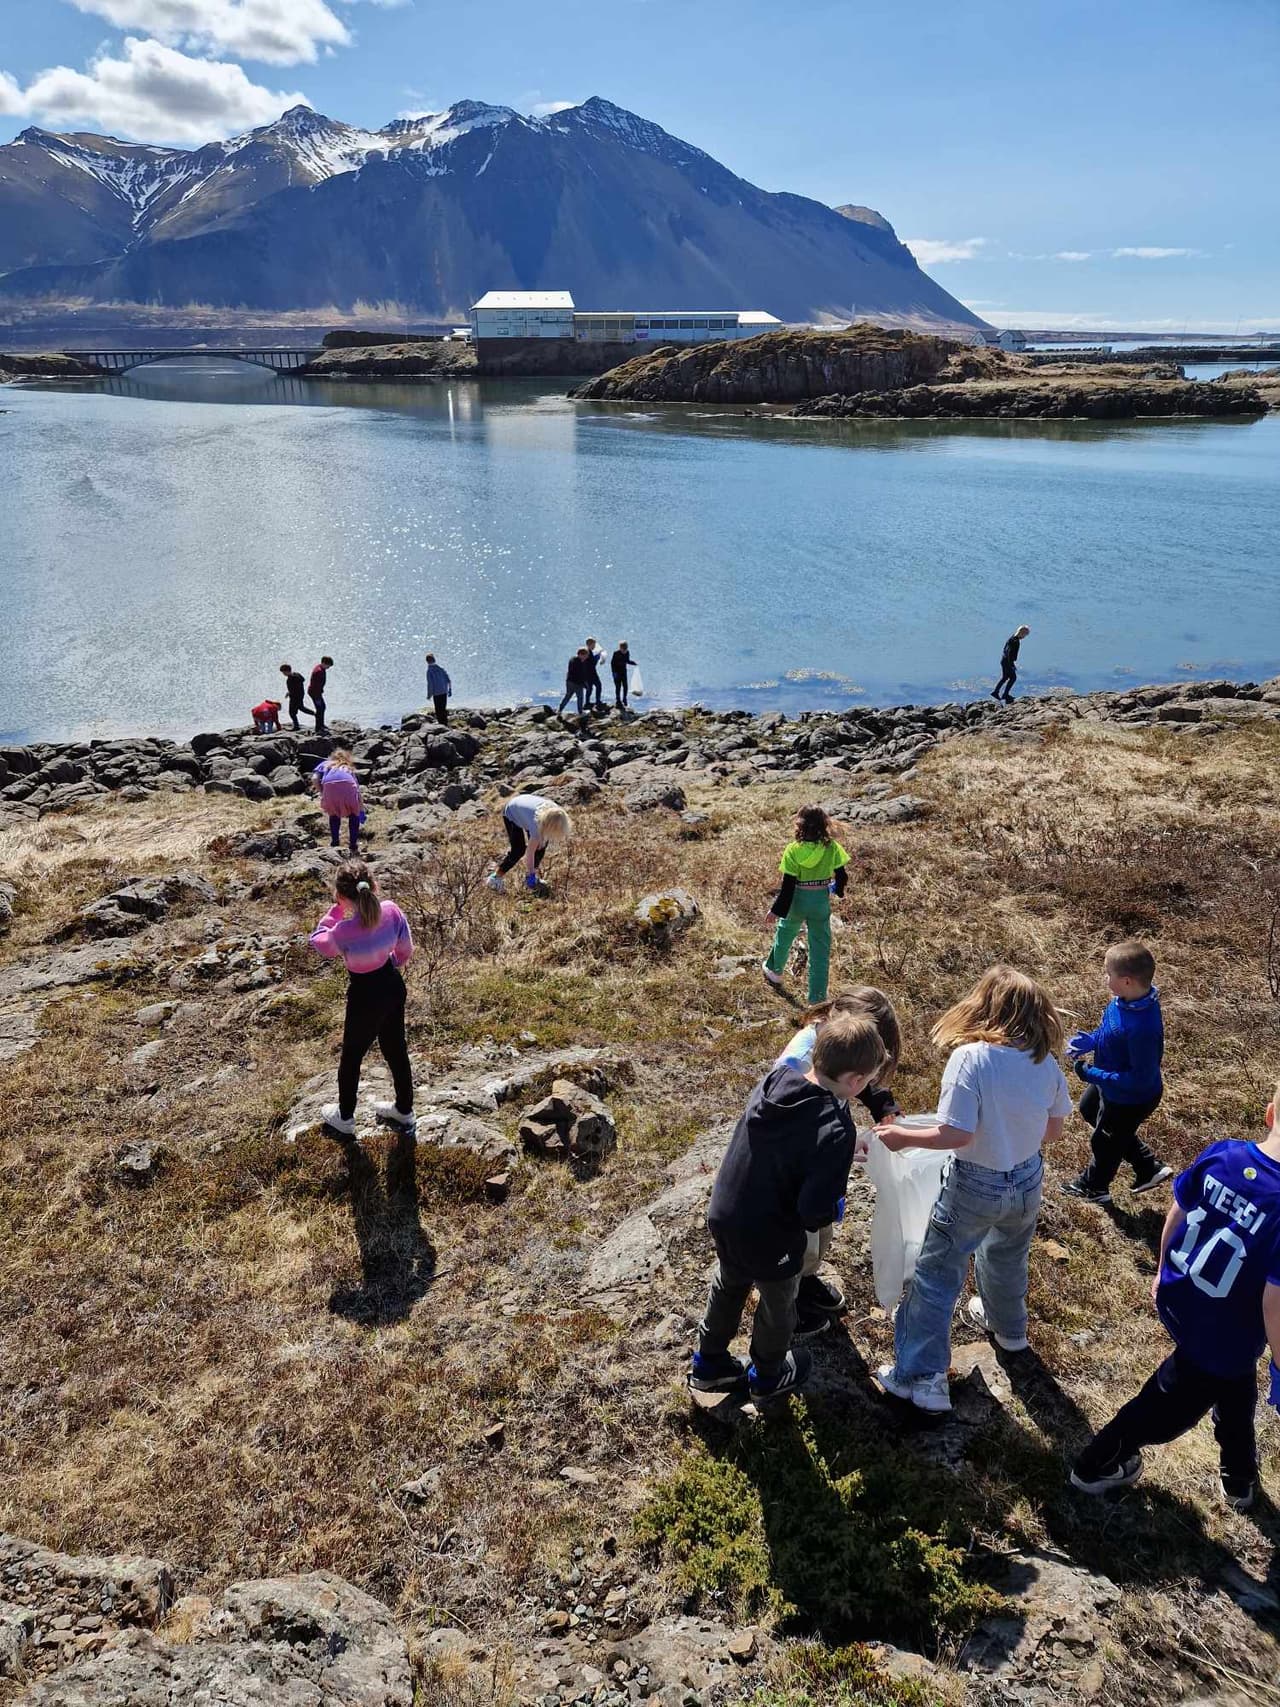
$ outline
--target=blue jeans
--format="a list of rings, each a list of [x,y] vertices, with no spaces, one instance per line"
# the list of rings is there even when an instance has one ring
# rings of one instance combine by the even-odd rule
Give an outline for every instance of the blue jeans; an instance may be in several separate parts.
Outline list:
[[[1007,1339],[1024,1338],[1027,1325],[1028,1258],[1042,1196],[1043,1162],[1038,1154],[1008,1171],[990,1169],[956,1158],[936,1201],[911,1285],[897,1313],[895,1328],[895,1373],[904,1380],[946,1372],[951,1362],[950,1330],[954,1308],[967,1277],[970,1257],[975,1257],[976,1283],[992,1331]]]

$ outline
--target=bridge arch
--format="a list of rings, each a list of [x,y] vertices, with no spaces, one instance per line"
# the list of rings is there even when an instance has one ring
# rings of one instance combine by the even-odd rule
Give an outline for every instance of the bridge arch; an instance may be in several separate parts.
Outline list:
[[[64,354],[79,361],[96,366],[106,373],[124,374],[139,368],[177,359],[235,360],[279,373],[298,372],[321,352],[317,349],[258,349],[156,348],[120,350],[66,350]]]

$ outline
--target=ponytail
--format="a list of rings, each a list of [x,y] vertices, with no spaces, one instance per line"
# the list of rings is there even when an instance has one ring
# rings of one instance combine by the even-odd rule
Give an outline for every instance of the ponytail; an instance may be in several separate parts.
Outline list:
[[[362,861],[352,861],[344,865],[339,871],[335,885],[337,895],[353,904],[361,926],[366,929],[372,929],[378,924],[381,914],[381,905],[377,896],[373,877],[367,865]]]

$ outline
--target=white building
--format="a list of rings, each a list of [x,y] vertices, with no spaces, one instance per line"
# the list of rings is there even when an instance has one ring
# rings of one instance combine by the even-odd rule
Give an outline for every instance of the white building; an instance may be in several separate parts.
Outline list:
[[[475,339],[532,338],[564,338],[582,342],[633,343],[698,343],[750,337],[782,328],[782,321],[763,311],[709,311],[687,310],[649,311],[575,311],[568,292],[490,292],[481,297],[472,308],[472,323]]]
[[[471,311],[472,332],[476,340],[498,338],[555,338],[572,339],[574,335],[574,303],[569,292],[540,292],[488,291],[474,304]]]
[[[996,347],[1008,351],[1022,351],[1026,349],[1026,339],[1023,333],[1015,329],[1003,329],[979,335],[983,343],[989,347]]]

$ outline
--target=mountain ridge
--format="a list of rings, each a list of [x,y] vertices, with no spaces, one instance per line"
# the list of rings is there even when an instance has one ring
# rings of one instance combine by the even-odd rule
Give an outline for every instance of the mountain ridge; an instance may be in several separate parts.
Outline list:
[[[254,311],[393,300],[420,312],[455,317],[485,288],[571,288],[581,305],[683,301],[768,310],[794,322],[874,316],[902,326],[980,328],[984,323],[923,273],[884,217],[864,208],[834,209],[797,194],[765,192],[663,127],[599,97],[539,118],[471,99],[367,131],[301,105],[238,137],[185,150],[31,126],[0,150],[0,298],[76,297],[177,306],[193,301]]]

